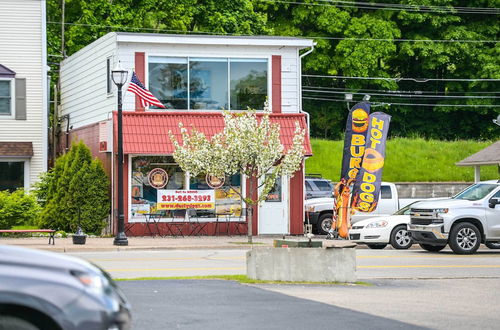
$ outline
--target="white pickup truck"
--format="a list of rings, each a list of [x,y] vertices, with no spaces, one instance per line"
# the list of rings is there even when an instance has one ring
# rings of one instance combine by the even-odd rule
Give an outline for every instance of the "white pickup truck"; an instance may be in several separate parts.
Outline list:
[[[352,223],[368,218],[378,216],[391,215],[401,208],[417,200],[418,199],[410,199],[400,200],[398,196],[396,185],[394,183],[382,182],[381,184],[380,197],[376,209],[372,212],[368,213],[362,212],[356,212],[352,217]],[[317,233],[322,234],[327,234],[331,227],[333,214],[334,198],[313,198],[305,201],[305,224],[311,224]]]
[[[448,244],[456,254],[472,254],[476,252],[481,243],[485,243],[489,248],[496,249],[500,248],[500,181],[492,180],[480,182],[470,186],[460,193],[451,198],[417,203],[411,206],[409,230],[413,241],[427,251],[436,252],[441,250]]]

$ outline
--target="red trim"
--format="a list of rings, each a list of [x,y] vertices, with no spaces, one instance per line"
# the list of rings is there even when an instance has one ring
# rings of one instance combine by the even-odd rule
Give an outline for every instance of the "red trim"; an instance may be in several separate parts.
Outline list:
[[[281,113],[281,105],[282,107],[281,98],[281,56],[277,55],[273,55],[272,58],[272,113]]]
[[[290,235],[298,235],[303,234],[304,203],[304,178],[303,163],[299,171],[295,172],[294,176],[290,180],[290,201],[289,205],[290,217]]]
[[[137,77],[141,82],[145,84],[145,53],[143,52],[136,52],[135,55],[135,72]],[[141,106],[141,103],[139,97],[135,96],[135,103],[136,111],[144,112],[145,108]]]

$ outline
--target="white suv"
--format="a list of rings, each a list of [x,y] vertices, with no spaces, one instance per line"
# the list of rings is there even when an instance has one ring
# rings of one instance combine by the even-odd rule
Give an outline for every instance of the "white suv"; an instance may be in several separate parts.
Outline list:
[[[448,244],[456,254],[471,254],[476,252],[482,242],[490,248],[500,248],[500,181],[492,180],[480,182],[470,186],[452,198],[416,203],[411,206],[409,231],[414,242],[419,244],[424,250],[435,252],[440,251]]]

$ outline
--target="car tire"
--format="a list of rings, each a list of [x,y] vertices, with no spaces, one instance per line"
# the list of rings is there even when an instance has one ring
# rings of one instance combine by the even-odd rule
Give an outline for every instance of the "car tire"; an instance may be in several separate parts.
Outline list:
[[[459,254],[472,254],[476,252],[479,247],[481,243],[481,234],[478,228],[474,225],[470,223],[466,222],[456,224],[450,231],[449,244],[454,253]]]
[[[319,217],[317,227],[318,233],[321,235],[327,235],[331,228],[333,220],[333,214],[331,213],[325,213]]]
[[[413,243],[410,235],[408,231],[407,230],[407,226],[405,225],[397,225],[392,231],[390,237],[390,245],[396,249],[407,249],[411,247]]]
[[[421,248],[429,252],[438,252],[442,250],[447,245],[440,245],[436,246],[436,245],[423,244],[419,244]]]
[[[490,249],[500,249],[500,242],[486,242],[485,245]]]
[[[388,245],[386,244],[367,244],[367,246],[371,249],[383,249]]]
[[[0,330],[34,330],[40,330],[40,329],[31,323],[27,321],[16,316],[5,315],[1,315],[3,316],[0,316]]]

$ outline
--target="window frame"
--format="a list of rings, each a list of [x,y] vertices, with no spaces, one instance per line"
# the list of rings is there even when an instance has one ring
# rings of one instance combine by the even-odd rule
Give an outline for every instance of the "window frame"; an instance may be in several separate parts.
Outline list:
[[[30,159],[29,159],[25,157],[1,157],[0,162],[4,163],[13,162],[23,162],[24,164],[24,183],[23,181],[24,186],[24,190],[28,190],[30,185]]]
[[[187,101],[188,109],[162,109],[162,111],[197,111],[204,112],[225,111],[223,110],[197,109],[190,109],[190,95],[189,91],[190,85],[190,72],[189,67],[191,58],[223,58],[227,59],[228,70],[227,71],[227,85],[228,105],[230,108],[230,102],[231,98],[230,93],[230,77],[231,72],[230,67],[231,59],[261,59],[259,60],[265,59],[267,62],[267,100],[269,107],[272,103],[272,55],[264,55],[260,56],[254,55],[232,55],[230,56],[222,54],[196,54],[190,53],[189,55],[185,53],[171,53],[167,54],[163,53],[145,53],[145,68],[146,66],[144,83],[147,89],[150,90],[149,79],[149,57],[161,57],[184,58],[187,60],[187,88],[188,94]],[[239,112],[246,110],[247,109],[225,109],[230,111]],[[144,109],[147,111],[155,112],[159,109],[152,109],[148,106]],[[263,112],[263,109],[257,109],[256,112]]]
[[[131,181],[132,173],[133,159],[137,157],[153,157],[162,156],[160,157],[168,156],[172,156],[171,154],[167,155],[153,154],[130,154],[128,158],[128,169],[127,173],[128,177],[128,183],[126,186],[128,196],[126,201],[128,208],[127,212],[128,216],[128,223],[140,223],[145,221],[141,220],[134,219],[132,216],[132,209],[131,211],[132,204],[131,200],[132,192],[132,179]],[[184,180],[184,189],[189,189],[190,181],[192,174],[188,172],[183,172],[185,173]],[[247,188],[246,183],[247,177],[241,173],[241,191],[245,193]],[[211,218],[205,218],[204,221],[215,221],[216,217]],[[241,199],[242,210],[245,206],[243,199]],[[164,219],[160,219],[159,222],[167,222],[168,220]],[[176,163],[167,163],[173,165],[179,165]],[[185,217],[188,217],[187,211],[186,213]],[[237,219],[235,217],[230,219]]]
[[[106,93],[107,97],[109,97],[113,96],[114,91],[113,89],[114,83],[112,80],[112,75],[111,71],[113,70],[113,56],[108,56],[106,59],[106,71],[107,69],[106,78]]]
[[[4,114],[0,113],[0,119],[14,119],[15,117],[15,90],[15,78],[10,78],[0,77],[0,81],[9,81],[10,83],[10,100],[11,98],[10,107],[10,113],[8,114]]]

